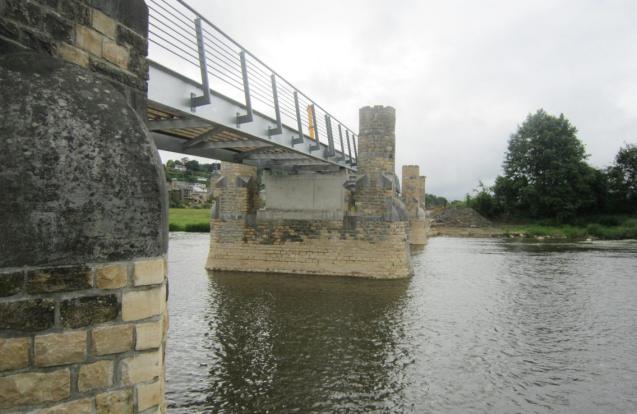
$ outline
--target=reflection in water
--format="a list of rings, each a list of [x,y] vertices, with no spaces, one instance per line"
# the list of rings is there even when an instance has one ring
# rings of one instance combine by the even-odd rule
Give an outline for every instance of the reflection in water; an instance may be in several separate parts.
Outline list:
[[[170,250],[171,324],[167,354],[167,396],[171,413],[238,412],[411,412],[473,413],[526,412],[637,413],[637,300],[637,242],[553,243],[532,243],[506,240],[432,239],[422,252],[413,252],[416,275],[410,280],[383,281],[257,274],[207,274],[203,269],[209,237],[200,235],[172,234]]]
[[[233,412],[297,410],[301,412],[331,410],[335,405],[342,408],[364,406],[371,410],[380,408],[389,398],[392,407],[399,407],[403,398],[399,384],[391,377],[397,362],[409,363],[408,358],[395,348],[401,333],[401,307],[408,281],[394,282],[291,276],[225,274],[210,274],[210,289],[215,317],[213,334],[208,337],[209,346],[215,348],[209,371],[210,402],[219,407],[228,407]]]

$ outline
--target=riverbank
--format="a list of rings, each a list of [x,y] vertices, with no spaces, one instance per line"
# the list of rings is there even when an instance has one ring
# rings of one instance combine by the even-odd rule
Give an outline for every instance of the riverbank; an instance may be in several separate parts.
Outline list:
[[[210,209],[208,208],[197,209],[187,208],[169,208],[169,231],[175,231],[196,232],[205,233],[210,232]]]
[[[431,229],[430,236],[471,237],[497,237],[576,240],[593,239],[611,240],[632,239],[637,239],[637,218],[625,218],[616,218],[609,224],[602,224],[598,222],[584,223],[572,225],[551,225],[530,223],[526,224],[497,224],[485,227],[464,227],[436,226]]]

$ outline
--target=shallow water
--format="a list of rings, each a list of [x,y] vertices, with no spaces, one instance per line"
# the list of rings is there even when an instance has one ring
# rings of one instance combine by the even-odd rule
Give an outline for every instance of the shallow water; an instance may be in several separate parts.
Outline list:
[[[484,239],[435,238],[413,257],[416,276],[408,280],[381,281],[340,278],[267,275],[208,274],[203,268],[207,254],[209,235],[172,233],[169,253],[171,322],[167,352],[167,398],[171,413],[288,413],[366,413],[370,412],[467,413],[637,413],[637,241],[610,242],[545,243]]]

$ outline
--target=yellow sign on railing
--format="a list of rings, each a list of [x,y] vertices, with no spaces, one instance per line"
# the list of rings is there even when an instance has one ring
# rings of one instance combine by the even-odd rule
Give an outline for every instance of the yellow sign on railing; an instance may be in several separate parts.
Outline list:
[[[314,111],[314,106],[315,105],[311,104],[307,106],[308,123],[309,135],[311,139],[315,140],[315,133],[314,118],[315,120]]]

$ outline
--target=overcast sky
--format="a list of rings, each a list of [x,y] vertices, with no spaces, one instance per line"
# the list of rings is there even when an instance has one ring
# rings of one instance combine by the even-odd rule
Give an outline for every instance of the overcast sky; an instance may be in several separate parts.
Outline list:
[[[190,4],[346,124],[358,131],[358,108],[370,104],[392,105],[397,111],[397,174],[402,164],[419,164],[423,174],[428,176],[428,192],[456,199],[475,188],[480,179],[490,184],[499,173],[508,138],[529,113],[542,108],[553,114],[563,113],[579,129],[579,138],[585,143],[592,165],[599,167],[608,165],[623,142],[637,142],[637,0],[434,1],[424,0],[326,0],[315,2],[292,0],[188,0]]]

